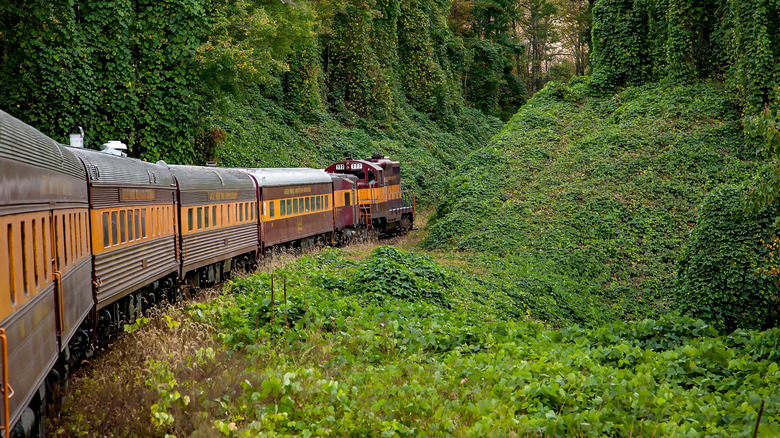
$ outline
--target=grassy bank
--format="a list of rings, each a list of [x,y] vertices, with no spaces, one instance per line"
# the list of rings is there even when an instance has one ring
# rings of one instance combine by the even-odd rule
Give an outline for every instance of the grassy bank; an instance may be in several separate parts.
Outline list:
[[[470,108],[465,108],[451,120],[432,120],[430,116],[418,112],[407,105],[387,122],[370,122],[345,110],[339,113],[314,112],[304,116],[285,109],[278,103],[263,97],[258,93],[243,101],[224,100],[219,113],[226,116],[213,121],[226,130],[225,141],[215,150],[221,166],[250,167],[298,167],[305,166],[321,168],[346,157],[363,158],[381,152],[402,163],[402,184],[417,193],[424,203],[433,203],[435,195],[441,191],[441,182],[474,150],[486,144],[494,134],[498,133],[503,125],[501,121]]]

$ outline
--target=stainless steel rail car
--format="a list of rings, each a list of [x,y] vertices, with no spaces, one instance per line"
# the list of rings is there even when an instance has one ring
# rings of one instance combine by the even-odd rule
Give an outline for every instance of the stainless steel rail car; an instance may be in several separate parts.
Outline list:
[[[90,198],[91,239],[94,256],[94,292],[97,315],[101,326],[120,328],[124,321],[152,306],[164,296],[172,294],[175,288],[175,280],[180,271],[178,242],[176,182],[167,167],[138,160],[85,149],[71,149],[83,163],[87,174]]]

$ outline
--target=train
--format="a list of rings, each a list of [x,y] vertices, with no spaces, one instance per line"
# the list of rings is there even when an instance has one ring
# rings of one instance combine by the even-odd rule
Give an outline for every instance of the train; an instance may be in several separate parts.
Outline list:
[[[379,153],[365,159],[345,159],[323,169],[303,168],[230,168],[152,163],[127,157],[111,148],[101,151],[63,145],[7,113],[0,110],[0,431],[4,437],[44,436],[46,410],[52,387],[66,381],[73,367],[129,322],[162,302],[179,302],[187,291],[217,284],[236,272],[254,270],[263,257],[278,248],[294,246],[338,245],[373,234],[403,233],[413,227],[416,204],[412,193],[402,189],[400,164]]]

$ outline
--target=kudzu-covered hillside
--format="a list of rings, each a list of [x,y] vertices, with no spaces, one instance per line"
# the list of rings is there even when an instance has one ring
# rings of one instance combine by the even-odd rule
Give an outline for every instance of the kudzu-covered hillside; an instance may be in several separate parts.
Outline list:
[[[452,175],[437,209],[425,247],[466,251],[526,312],[545,321],[592,325],[612,320],[654,317],[679,308],[674,296],[678,289],[677,260],[698,220],[700,205],[719,184],[745,182],[758,171],[757,143],[743,136],[740,113],[724,83],[701,82],[690,85],[653,84],[628,87],[603,96],[593,78],[577,78],[568,84],[551,84],[533,97],[489,144],[473,153]]]

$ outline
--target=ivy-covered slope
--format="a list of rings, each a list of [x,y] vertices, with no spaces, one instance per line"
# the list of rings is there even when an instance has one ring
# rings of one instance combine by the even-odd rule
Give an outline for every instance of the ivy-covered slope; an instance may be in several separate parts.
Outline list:
[[[398,110],[391,122],[372,122],[346,112],[333,115],[323,112],[314,113],[305,118],[260,95],[255,95],[246,102],[223,101],[223,113],[227,115],[214,122],[225,128],[226,140],[216,151],[221,166],[278,167],[297,167],[301,166],[324,167],[345,157],[364,158],[375,153],[384,153],[402,163],[402,184],[415,192],[422,202],[429,203],[445,178],[474,148],[486,144],[503,126],[499,119],[486,116],[477,110],[464,108],[457,117],[457,125],[449,126],[435,122],[425,115],[408,106],[403,110]]]
[[[86,130],[86,147],[95,147],[112,138],[126,142],[131,156],[150,161],[199,164],[219,158],[214,148],[221,146],[226,165],[321,165],[350,151],[394,153],[401,143],[431,152],[399,154],[399,158],[426,159],[433,169],[447,163],[429,159],[440,152],[458,159],[462,156],[450,146],[454,138],[458,149],[472,149],[475,137],[481,145],[499,129],[497,122],[485,114],[511,114],[524,101],[525,87],[491,43],[484,43],[497,54],[487,60],[475,55],[447,25],[450,3],[432,0],[242,1],[203,0],[166,2],[85,0],[78,2],[20,1],[0,10],[0,107],[61,142],[80,125]],[[336,152],[321,154],[315,145],[328,142]],[[492,127],[489,133],[474,123]],[[375,144],[366,148],[369,136]],[[484,114],[468,109],[479,108]]]
[[[696,219],[696,208],[707,192],[720,183],[743,181],[756,171],[755,151],[745,143],[733,97],[717,82],[678,87],[654,85],[627,88],[609,97],[593,97],[587,78],[576,78],[568,85],[550,84],[525,105],[488,145],[472,154],[448,181],[425,244],[431,248],[453,248],[474,253],[473,257],[530,314],[549,321],[594,324],[605,320],[654,316],[670,309],[676,258]]]

